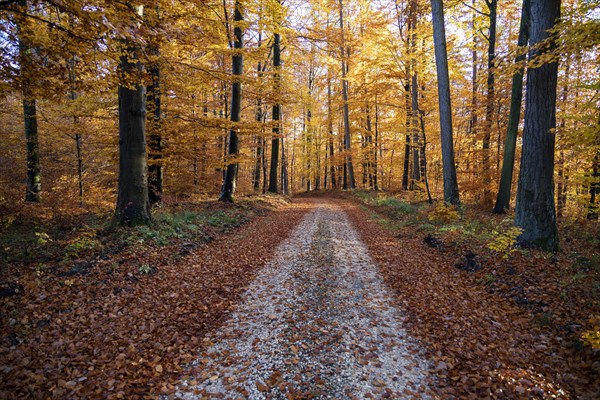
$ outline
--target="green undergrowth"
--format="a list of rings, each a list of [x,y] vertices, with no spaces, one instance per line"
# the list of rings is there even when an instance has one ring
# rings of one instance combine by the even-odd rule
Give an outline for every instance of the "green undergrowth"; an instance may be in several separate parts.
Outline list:
[[[147,225],[132,227],[119,227],[112,224],[112,210],[97,214],[81,212],[76,218],[70,215],[39,218],[34,214],[16,217],[0,227],[0,277],[4,275],[8,279],[23,267],[28,266],[38,271],[53,269],[69,269],[75,264],[101,258],[111,258],[128,249],[142,252],[146,249],[174,245],[197,245],[209,242],[220,235],[238,227],[251,219],[285,203],[286,199],[260,197],[244,199],[233,205],[214,202],[191,203],[174,207],[165,207],[154,210],[151,222]]]

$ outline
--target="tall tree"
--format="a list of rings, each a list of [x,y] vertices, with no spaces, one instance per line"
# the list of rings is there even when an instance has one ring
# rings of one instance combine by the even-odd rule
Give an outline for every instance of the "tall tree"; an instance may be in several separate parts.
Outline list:
[[[118,91],[119,111],[119,172],[118,195],[116,209],[116,216],[119,223],[123,225],[134,225],[147,223],[151,218],[148,194],[147,165],[146,138],[146,87],[142,84],[143,64],[139,59],[140,47],[132,36],[122,40],[122,50],[119,69],[120,79]],[[143,15],[143,5],[127,3],[127,6],[135,11],[135,16],[131,17],[131,24],[139,27],[139,21]]]
[[[344,181],[344,189],[355,189],[355,181],[351,149],[351,141],[350,124],[348,98],[347,60],[346,55],[344,24],[343,11],[343,1],[339,0],[339,12],[341,39],[340,48],[341,58],[342,80],[343,111],[344,131],[344,145],[346,153],[346,159]]]
[[[128,37],[122,41],[122,50],[119,69],[120,77],[120,85],[118,90],[119,110],[119,179],[116,215],[120,224],[129,225],[134,225],[148,222],[151,218],[148,194],[146,141],[146,87],[141,83],[145,65],[139,60],[140,48],[134,37]],[[139,20],[143,15],[143,5],[126,4],[135,11],[136,16],[131,18],[131,24],[139,28]]]
[[[442,150],[443,177],[444,185],[444,198],[445,202],[456,205],[460,203],[454,156],[453,134],[452,127],[452,116],[449,79],[446,38],[444,20],[444,14],[442,0],[432,0],[432,17],[434,36],[434,43],[436,63],[436,67],[438,79],[438,94],[440,121]]]
[[[28,43],[28,38],[32,33],[27,23],[27,19],[22,17],[18,23],[19,53],[21,88],[23,100],[22,101],[24,117],[24,130],[26,142],[26,187],[25,202],[40,202],[41,198],[41,172],[39,150],[38,127],[36,100],[33,89],[33,70],[35,63],[33,56],[34,51]],[[24,0],[17,3],[18,8],[23,15],[27,15],[28,7],[28,2]]]
[[[521,106],[523,94],[523,66],[512,76],[512,85],[509,118],[505,143],[503,160],[500,181],[497,197],[494,209],[494,213],[503,213],[510,208],[510,198],[515,158],[516,142],[521,113]],[[530,0],[523,0],[519,31],[517,55],[515,59],[515,64],[520,65],[525,61],[526,53],[522,51],[522,48],[527,45],[529,34],[529,24]]]
[[[271,152],[271,160],[268,191],[272,193],[277,193],[278,189],[278,167],[280,142],[279,138],[280,134],[281,116],[281,106],[279,98],[280,85],[281,53],[281,47],[280,26],[281,22],[278,17],[274,29],[273,57],[274,79],[274,91],[277,99],[272,109],[273,130],[273,134]],[[279,15],[280,10],[276,10],[276,15]],[[281,5],[281,0],[278,0],[278,4]]]
[[[160,50],[160,40],[157,34],[152,36],[149,40],[147,52],[150,58],[149,67],[149,73],[151,80],[150,84],[147,89],[147,105],[150,116],[148,127],[148,149],[150,162],[148,168],[149,199],[151,204],[161,203],[163,190],[163,179],[164,175],[162,158],[163,156],[163,140],[162,136],[163,124],[161,81]],[[147,20],[152,28],[156,29],[160,23],[161,17],[161,11],[159,6],[155,6],[149,14]]]
[[[227,167],[225,173],[219,201],[228,202],[233,202],[237,179],[238,165],[237,157],[239,153],[239,139],[236,131],[238,127],[236,125],[241,121],[241,104],[242,88],[241,77],[243,73],[243,33],[242,24],[244,20],[243,16],[241,0],[236,0],[234,7],[234,37],[233,44],[234,52],[232,58],[232,73],[233,77],[230,120],[233,124],[229,131],[227,155]]]
[[[482,176],[484,183],[483,204],[487,206],[491,205],[492,199],[489,185],[491,180],[490,161],[490,151],[491,133],[494,115],[495,101],[495,59],[497,15],[497,0],[484,0],[488,8],[489,28],[487,38],[488,42],[487,75],[487,84],[486,107],[485,122],[483,136],[483,172]]]
[[[528,68],[527,76],[527,92],[522,154],[515,213],[515,224],[524,230],[520,240],[550,251],[558,250],[558,235],[556,223],[553,177],[556,117],[556,97],[558,62],[551,58],[548,62]],[[547,56],[554,48],[554,44],[539,48],[540,44],[550,38],[550,31],[555,25],[560,15],[560,0],[531,0],[531,6],[530,61],[536,61],[541,56]]]

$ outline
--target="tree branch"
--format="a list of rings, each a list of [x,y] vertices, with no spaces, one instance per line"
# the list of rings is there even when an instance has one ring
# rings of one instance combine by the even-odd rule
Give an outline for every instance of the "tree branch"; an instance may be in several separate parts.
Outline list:
[[[470,5],[464,1],[463,0],[462,4],[472,10],[484,16],[489,17],[489,13],[486,13],[475,8]],[[487,2],[487,0],[486,0],[486,4]]]

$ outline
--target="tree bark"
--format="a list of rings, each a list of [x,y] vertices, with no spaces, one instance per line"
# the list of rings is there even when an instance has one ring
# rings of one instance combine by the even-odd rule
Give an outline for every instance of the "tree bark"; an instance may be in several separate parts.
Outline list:
[[[515,159],[516,144],[521,113],[521,109],[523,93],[523,67],[512,76],[512,85],[509,118],[505,143],[500,182],[495,206],[493,212],[496,213],[503,213],[510,208],[510,198]],[[518,51],[528,44],[529,33],[529,28],[530,0],[523,0],[518,42]],[[515,59],[515,64],[522,64],[526,57],[525,53],[517,55]]]
[[[164,171],[162,161],[163,153],[162,126],[161,89],[161,71],[159,63],[160,51],[158,44],[153,44],[149,46],[148,52],[153,58],[150,68],[151,83],[148,87],[147,92],[148,112],[150,113],[149,136],[148,146],[150,162],[148,168],[148,185],[150,205],[153,205],[162,202]]]
[[[31,68],[33,68],[32,51],[23,33],[25,21],[18,24],[20,73],[22,94],[23,98],[22,103],[24,115],[24,131],[26,142],[26,185],[25,202],[41,202],[41,171],[39,149],[38,126],[36,100],[33,93],[32,82],[32,73]],[[20,1],[16,4],[23,13],[27,13],[28,1]]]
[[[494,113],[495,95],[495,73],[494,68],[496,40],[497,10],[497,0],[485,0],[489,10],[488,52],[487,89],[485,122],[483,136],[483,151],[482,176],[484,184],[483,199],[483,203],[486,207],[491,206],[492,196],[490,189],[491,175],[490,150],[491,134]]]
[[[460,203],[454,156],[452,117],[449,78],[444,17],[442,0],[432,0],[432,11],[436,65],[438,80],[438,90],[442,153],[443,174],[444,182],[444,198],[445,202],[456,205]]]
[[[237,181],[238,163],[236,159],[239,153],[239,139],[236,130],[241,118],[241,104],[242,88],[241,77],[243,73],[243,56],[242,52],[243,46],[243,32],[242,28],[243,16],[241,0],[236,0],[234,7],[234,39],[233,44],[234,52],[232,58],[232,73],[233,77],[230,119],[233,125],[229,131],[229,135],[227,157],[227,166],[219,200],[225,202],[233,202]]]
[[[600,153],[597,151],[593,162],[592,175],[592,181],[590,185],[590,199],[588,207],[587,218],[589,220],[597,220],[599,215],[598,195],[600,195]]]
[[[349,114],[348,95],[347,64],[345,47],[343,13],[343,1],[339,0],[340,32],[341,30],[341,46],[340,50],[341,54],[342,82],[343,109],[344,131],[344,140],[346,155],[346,164],[344,182],[344,189],[355,189],[355,181],[351,149],[351,138]]]
[[[337,189],[336,171],[336,167],[334,163],[334,139],[333,122],[332,97],[331,72],[328,66],[327,79],[327,96],[328,126],[329,162],[329,170],[331,182],[331,189]]]
[[[123,40],[123,50],[120,60],[120,85],[118,89],[119,111],[119,169],[118,192],[116,211],[116,217],[119,224],[124,225],[132,225],[145,224],[151,219],[148,189],[146,138],[146,87],[141,84],[144,67],[138,56],[140,49],[131,37]],[[135,9],[139,16],[143,16],[143,6],[136,4]]]
[[[420,138],[419,119],[419,105],[418,98],[419,94],[418,79],[416,68],[416,46],[417,34],[416,36],[418,4],[416,0],[411,0],[409,8],[409,52],[411,56],[410,63],[410,71],[411,111],[411,121],[412,137],[413,161],[411,189],[415,190],[415,183],[421,181],[421,175],[419,147]]]
[[[527,73],[527,92],[525,121],[523,137],[523,144],[515,213],[515,224],[524,230],[519,241],[551,251],[558,250],[558,238],[556,222],[553,178],[556,118],[556,96],[558,61],[552,61],[535,68],[530,68]],[[560,15],[560,0],[531,0],[531,20],[530,45],[533,46],[549,38],[548,30],[552,29]],[[552,45],[543,50],[531,49],[530,60],[541,53],[553,50]]]
[[[80,209],[84,207],[84,195],[83,172],[83,161],[81,144],[82,140],[81,132],[77,131],[73,137],[75,142],[76,148],[77,173],[78,177],[78,185],[79,205]],[[74,102],[78,97],[75,80],[75,69],[77,62],[76,56],[72,56],[68,62],[68,72],[70,87],[69,99]],[[79,129],[79,118],[75,115],[73,118],[73,123],[76,128]]]
[[[274,193],[278,193],[278,169],[280,140],[279,139],[280,133],[281,105],[278,99],[276,104],[273,105],[272,111],[273,129],[272,127],[273,136],[271,149],[271,160],[268,192]],[[276,95],[278,95],[280,90],[280,84],[281,52],[279,28],[277,25],[276,30],[274,35],[273,54],[274,80],[274,90]]]
[[[411,151],[411,137],[410,130],[411,110],[410,87],[410,83],[405,84],[405,97],[406,119],[406,124],[405,122],[406,130],[405,141],[404,158],[403,167],[402,186],[403,190],[408,190],[409,188],[410,157]]]

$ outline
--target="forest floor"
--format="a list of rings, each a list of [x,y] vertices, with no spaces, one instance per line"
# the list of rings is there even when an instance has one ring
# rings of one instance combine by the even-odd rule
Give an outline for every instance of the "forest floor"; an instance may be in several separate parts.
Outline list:
[[[553,256],[530,249],[501,250],[512,234],[501,219],[473,210],[454,211],[385,195],[357,192],[352,194],[297,198],[291,203],[268,197],[227,205],[211,203],[158,213],[152,226],[110,231],[93,216],[84,221],[20,219],[5,221],[0,234],[0,398],[202,398],[215,391],[228,398],[321,398],[386,398],[597,398],[600,391],[600,352],[580,341],[590,316],[600,313],[600,262],[597,235],[593,225],[563,232],[563,252]]]

